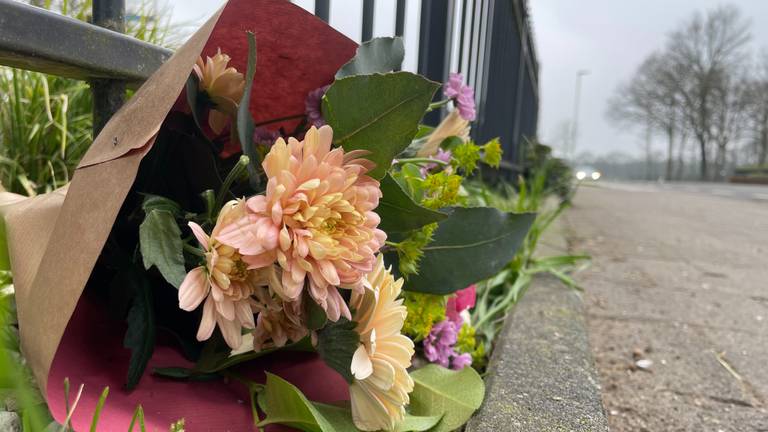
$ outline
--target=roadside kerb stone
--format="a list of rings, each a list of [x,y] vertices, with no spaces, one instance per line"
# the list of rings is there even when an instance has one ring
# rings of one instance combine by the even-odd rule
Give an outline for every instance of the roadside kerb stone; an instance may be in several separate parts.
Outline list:
[[[507,318],[492,356],[486,380],[486,397],[483,405],[466,427],[466,431],[609,431],[602,402],[599,383],[587,337],[582,301],[578,293],[564,286],[555,278],[547,276],[536,278],[523,298]]]

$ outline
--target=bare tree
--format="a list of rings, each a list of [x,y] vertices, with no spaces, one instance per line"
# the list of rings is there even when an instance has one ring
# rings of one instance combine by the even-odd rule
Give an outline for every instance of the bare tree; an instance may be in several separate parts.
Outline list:
[[[768,50],[762,52],[761,63],[753,78],[748,81],[746,92],[747,96],[746,107],[746,129],[749,136],[748,138],[752,148],[755,161],[758,165],[762,165],[766,164],[768,157]]]
[[[725,95],[723,83],[731,81],[727,77],[731,74],[734,68],[738,68],[746,57],[744,50],[750,39],[749,23],[742,18],[738,9],[732,6],[721,6],[708,12],[705,18],[698,12],[678,30],[670,34],[667,45],[667,54],[671,63],[665,78],[673,83],[683,102],[683,113],[688,127],[699,145],[700,161],[700,178],[704,180],[708,179],[708,151],[716,137],[723,139],[728,136],[725,125],[729,123],[728,116],[718,112],[715,107],[731,95]],[[718,116],[720,116],[721,127],[717,128]]]
[[[747,119],[748,91],[748,82],[743,71],[739,70],[724,70],[716,80],[712,109],[713,119],[712,138],[716,146],[715,165],[715,178],[720,179],[724,178],[727,157],[730,143],[737,143],[740,138]]]
[[[667,157],[665,178],[669,180],[673,179],[674,161],[674,152],[676,136],[681,135],[682,101],[674,81],[669,79],[671,64],[668,57],[661,53],[654,53],[643,62],[636,72],[631,81],[620,86],[613,97],[609,102],[607,116],[621,125],[637,126],[644,129],[646,136],[646,142],[650,142],[652,131],[658,131],[663,133],[667,140]]]

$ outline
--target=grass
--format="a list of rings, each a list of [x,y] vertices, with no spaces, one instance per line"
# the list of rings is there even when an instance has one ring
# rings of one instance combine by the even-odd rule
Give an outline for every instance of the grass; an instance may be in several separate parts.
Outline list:
[[[501,326],[504,318],[512,307],[518,302],[530,285],[535,275],[545,273],[555,276],[567,286],[579,290],[577,283],[569,276],[569,272],[579,268],[588,262],[589,256],[568,254],[555,256],[539,257],[536,253],[539,242],[546,231],[571,203],[567,197],[553,204],[555,192],[546,188],[550,174],[549,164],[543,164],[529,181],[520,178],[518,188],[507,185],[494,189],[482,184],[473,184],[468,187],[473,205],[492,206],[504,211],[519,212],[536,212],[537,216],[517,254],[505,267],[502,271],[492,278],[477,284],[477,296],[476,305],[472,312],[472,322],[486,347],[490,347]]]
[[[6,67],[0,67],[0,184],[8,191],[30,196],[49,192],[67,183],[80,160],[92,142],[92,102],[90,89],[86,82]],[[178,42],[178,35],[163,16],[169,16],[149,1],[143,1],[137,5],[126,24],[126,33],[147,42],[167,46]],[[91,0],[47,0],[36,3],[47,9],[84,21],[90,21]]]

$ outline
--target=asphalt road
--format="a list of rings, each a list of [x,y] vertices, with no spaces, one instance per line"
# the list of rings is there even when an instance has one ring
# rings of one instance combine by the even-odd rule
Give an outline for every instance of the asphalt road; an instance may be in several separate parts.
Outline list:
[[[757,194],[768,194],[768,188],[711,184],[664,185],[603,183],[595,187],[581,187],[570,210],[564,216],[572,250],[592,254],[592,266],[576,276],[584,287],[590,340],[599,372],[605,405],[612,431],[768,431],[768,201]]]
[[[768,202],[768,185],[756,185],[706,182],[672,182],[668,183],[650,182],[597,182],[593,183],[585,183],[584,187],[597,186],[612,189],[639,192],[648,192],[669,191],[708,195],[727,198],[751,200]]]

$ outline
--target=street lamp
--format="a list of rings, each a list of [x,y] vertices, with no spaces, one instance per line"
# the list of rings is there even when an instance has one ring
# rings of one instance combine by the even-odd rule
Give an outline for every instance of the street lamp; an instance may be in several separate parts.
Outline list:
[[[580,97],[582,77],[589,74],[591,72],[585,69],[581,69],[576,72],[575,94],[574,101],[573,119],[571,126],[571,130],[570,143],[567,156],[570,159],[572,159],[576,146],[578,126],[578,118],[580,103]]]

